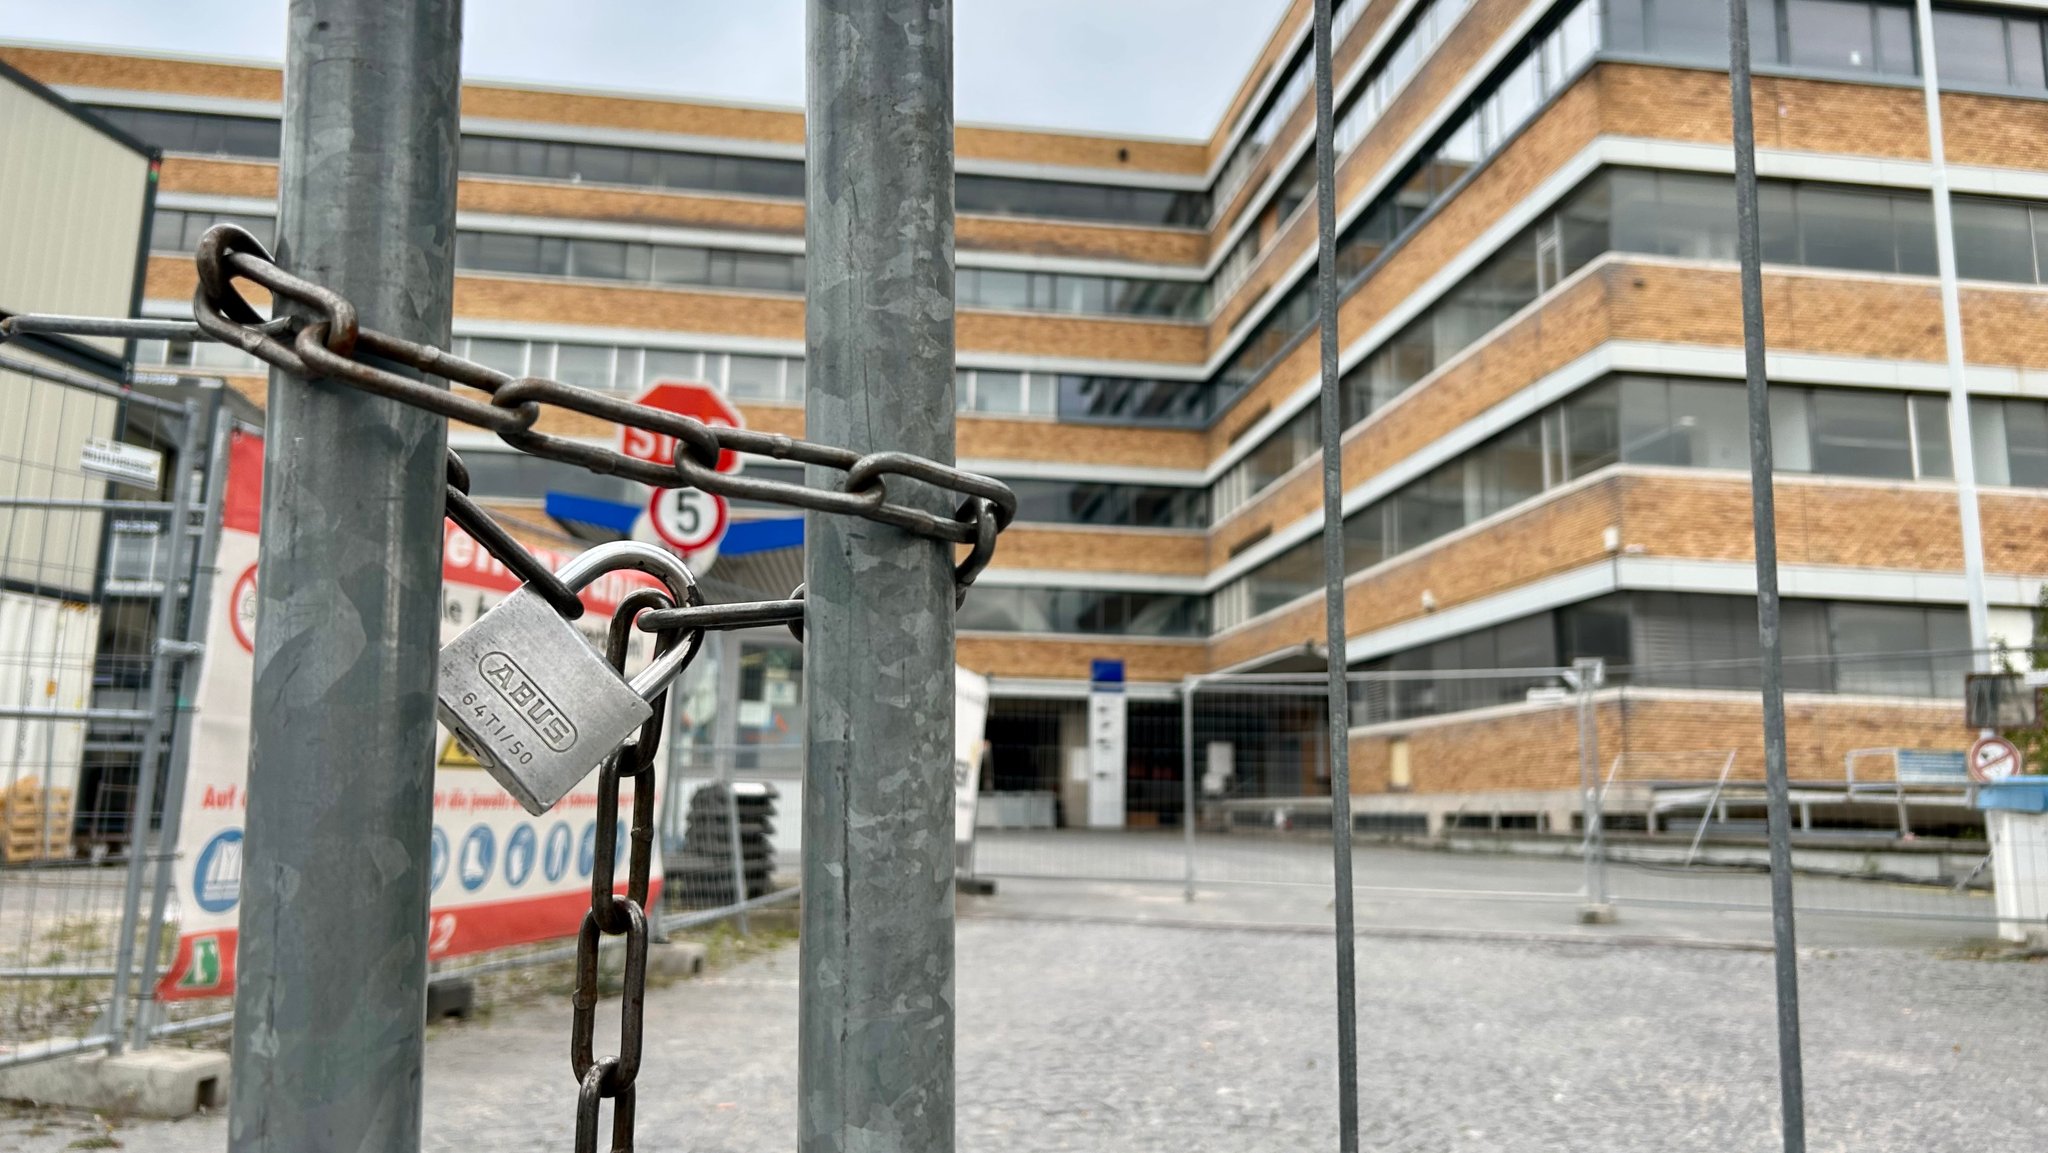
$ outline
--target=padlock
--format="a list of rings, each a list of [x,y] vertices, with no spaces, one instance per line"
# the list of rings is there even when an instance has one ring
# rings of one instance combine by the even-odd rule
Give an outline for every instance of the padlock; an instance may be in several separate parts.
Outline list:
[[[522,586],[486,613],[440,652],[438,714],[441,721],[528,813],[540,815],[562,797],[651,716],[650,702],[682,670],[695,646],[677,644],[628,682],[530,586]],[[623,541],[595,546],[570,561],[556,575],[576,591],[604,573],[630,568],[659,578],[679,606],[695,603],[695,579],[675,555],[645,542]]]

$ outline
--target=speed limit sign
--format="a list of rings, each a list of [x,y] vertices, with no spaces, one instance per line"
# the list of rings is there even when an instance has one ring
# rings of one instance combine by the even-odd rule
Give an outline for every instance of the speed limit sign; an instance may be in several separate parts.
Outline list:
[[[729,520],[729,506],[725,497],[692,488],[655,490],[647,511],[654,531],[661,540],[680,552],[694,553],[715,545],[725,534]]]

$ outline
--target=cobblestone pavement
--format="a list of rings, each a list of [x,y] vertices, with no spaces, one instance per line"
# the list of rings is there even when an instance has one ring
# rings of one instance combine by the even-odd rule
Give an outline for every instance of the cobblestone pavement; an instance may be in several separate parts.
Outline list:
[[[1727,1153],[1778,1148],[1770,959],[1764,953],[1717,949],[1362,938],[1359,943],[1365,1147],[1396,1150],[1641,1150]],[[1249,1151],[1335,1148],[1331,938],[1314,932],[966,918],[959,925],[959,1128],[961,1150]],[[2048,1130],[2048,964],[1944,959],[1923,950],[1812,951],[1803,959],[1811,1147],[1817,1151],[2028,1149]],[[794,1132],[795,953],[792,948],[650,994],[639,1147],[712,1153],[790,1150]],[[427,1149],[562,1150],[572,1134],[565,1002],[503,1008],[483,1021],[440,1030],[429,1044]],[[122,1148],[170,1153],[224,1148],[224,1118],[117,1126]],[[0,1148],[53,1153],[97,1129],[75,1114],[28,1113],[0,1121]]]

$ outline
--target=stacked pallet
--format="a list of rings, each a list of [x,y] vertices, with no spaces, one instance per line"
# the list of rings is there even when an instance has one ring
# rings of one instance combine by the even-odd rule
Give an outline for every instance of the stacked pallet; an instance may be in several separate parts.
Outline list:
[[[716,908],[736,902],[731,853],[729,811],[725,785],[713,783],[702,786],[692,794],[687,811],[684,841],[680,851],[664,851],[664,864],[669,902],[684,908]],[[747,899],[768,893],[775,862],[771,839],[778,791],[771,785],[760,782],[739,782],[732,786],[738,817],[741,855]]]
[[[35,778],[21,778],[0,794],[0,854],[8,864],[68,857],[73,808],[72,789],[54,787],[46,789]]]

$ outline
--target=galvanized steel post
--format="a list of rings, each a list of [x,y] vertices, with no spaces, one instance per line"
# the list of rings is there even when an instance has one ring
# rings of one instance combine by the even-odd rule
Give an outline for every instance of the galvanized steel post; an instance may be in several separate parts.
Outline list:
[[[1315,136],[1318,242],[1317,304],[1320,339],[1320,416],[1322,451],[1323,543],[1328,679],[1328,742],[1331,788],[1340,1151],[1352,1153],[1358,1149],[1359,1107],[1357,1088],[1356,961],[1349,756],[1349,706],[1343,516],[1342,435],[1337,318],[1338,287],[1335,253],[1335,150],[1333,138],[1332,0],[1315,0],[1313,13]]]
[[[249,789],[243,862],[229,1146],[238,1153],[344,1149],[413,1150],[420,1138],[436,672],[439,631],[446,433],[443,419],[390,399],[273,370],[269,394]],[[450,329],[458,140],[460,0],[294,0],[289,7],[279,188],[279,264],[342,293],[358,307],[363,326],[443,346]]]
[[[954,1148],[953,895],[954,590],[952,549],[893,527],[812,512],[806,516],[806,701],[802,948],[800,960],[798,1147],[808,1153],[894,1150],[941,1153]],[[810,438],[863,452],[898,450],[949,463],[954,459],[953,33],[951,0],[810,0],[807,11],[806,320],[807,372],[806,428]],[[949,516],[955,504],[892,478],[889,495]],[[834,475],[813,466],[809,480],[826,484]]]
[[[1761,680],[1783,1139],[1785,1153],[1802,1153],[1806,1148],[1794,911],[1789,840],[1789,813],[1770,414],[1767,389],[1764,310],[1747,0],[1729,0],[1730,61],[1740,280],[1748,406],[1754,545],[1762,676]]]
[[[1184,679],[1181,692],[1182,706],[1181,729],[1183,765],[1182,797],[1183,801],[1183,899],[1190,902],[1195,899],[1196,875],[1196,826],[1198,797],[1195,779],[1194,728],[1194,714],[1195,696],[1200,684],[1199,676],[1189,676]]]

